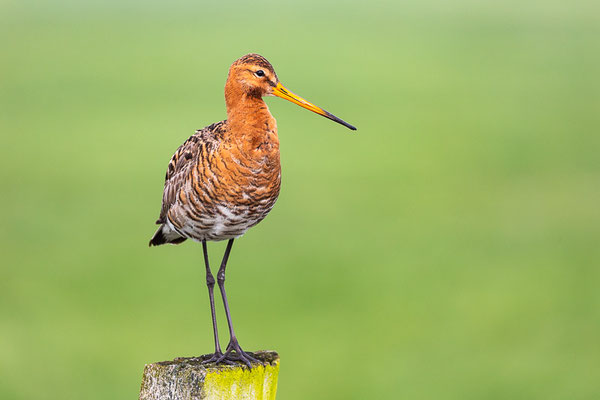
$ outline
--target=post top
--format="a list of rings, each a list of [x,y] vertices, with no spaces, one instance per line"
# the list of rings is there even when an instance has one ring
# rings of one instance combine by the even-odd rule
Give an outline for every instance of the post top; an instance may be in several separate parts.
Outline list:
[[[247,366],[241,361],[235,361],[234,365],[222,364],[217,365],[214,363],[202,364],[203,361],[213,356],[211,353],[196,357],[179,357],[169,361],[165,361],[154,363],[163,366],[170,366],[186,364],[191,366],[200,367],[208,370],[211,369],[226,369],[237,368]],[[264,350],[250,353],[252,356],[261,361],[263,366],[270,365],[274,365],[279,363],[279,356],[277,352],[273,351]],[[253,368],[262,364],[252,363],[252,368]]]

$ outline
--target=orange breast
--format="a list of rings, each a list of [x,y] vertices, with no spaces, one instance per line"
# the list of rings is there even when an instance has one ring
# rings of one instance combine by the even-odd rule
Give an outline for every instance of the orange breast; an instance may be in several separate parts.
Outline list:
[[[209,146],[205,141],[201,141],[195,165],[189,171],[175,201],[168,213],[168,220],[181,235],[198,240],[222,240],[238,237],[251,227],[263,220],[274,205],[280,191],[281,174],[279,154],[279,144],[275,125],[272,130],[268,123],[261,131],[248,131],[241,135],[232,134],[228,125],[222,139],[216,146]]]

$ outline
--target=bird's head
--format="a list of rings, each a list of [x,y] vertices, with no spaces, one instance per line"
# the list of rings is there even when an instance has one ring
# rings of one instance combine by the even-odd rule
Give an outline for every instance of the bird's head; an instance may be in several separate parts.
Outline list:
[[[271,64],[263,57],[257,54],[247,54],[234,62],[231,66],[229,71],[228,82],[237,84],[247,96],[259,98],[265,96],[272,95],[273,88],[279,83],[277,76]]]
[[[266,96],[276,96],[287,100],[316,113],[341,124],[352,130],[356,130],[356,128],[332,114],[309,102],[285,88],[280,82],[271,64],[263,57],[257,54],[250,53],[240,58],[231,65],[226,85],[226,97],[245,95],[250,97],[259,98]],[[235,93],[241,90],[243,93]]]

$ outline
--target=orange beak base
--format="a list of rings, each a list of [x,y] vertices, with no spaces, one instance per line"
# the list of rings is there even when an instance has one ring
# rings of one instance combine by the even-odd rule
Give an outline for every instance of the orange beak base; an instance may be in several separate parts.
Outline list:
[[[352,130],[358,129],[339,118],[325,110],[307,101],[301,97],[286,89],[279,81],[272,91],[273,95],[284,99],[294,103],[306,109],[316,113],[347,127]]]

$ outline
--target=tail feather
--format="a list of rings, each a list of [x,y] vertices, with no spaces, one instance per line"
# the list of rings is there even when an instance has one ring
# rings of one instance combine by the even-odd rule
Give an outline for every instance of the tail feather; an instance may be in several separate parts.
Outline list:
[[[181,243],[187,239],[181,236],[177,233],[172,230],[166,225],[161,225],[155,233],[149,243],[149,246],[156,246],[168,243],[171,244],[177,244]]]

